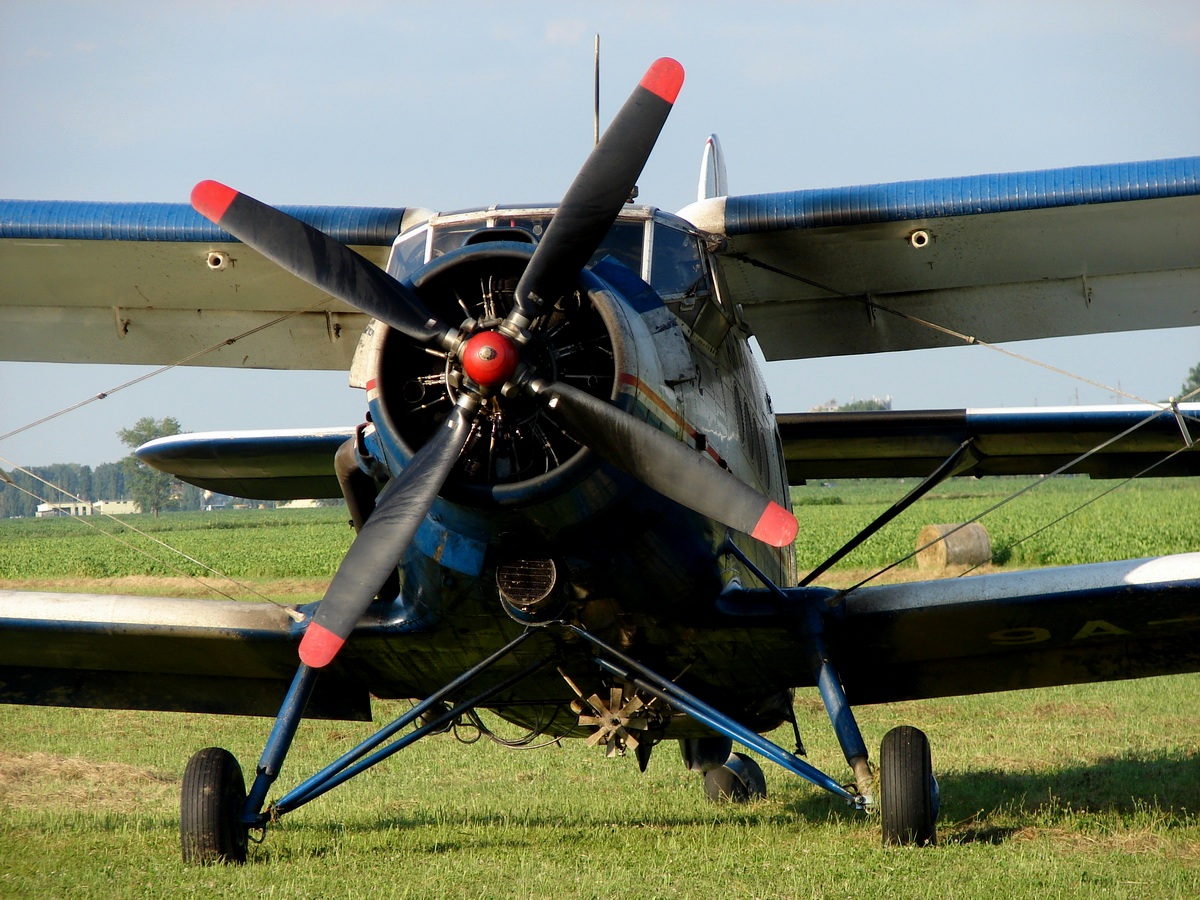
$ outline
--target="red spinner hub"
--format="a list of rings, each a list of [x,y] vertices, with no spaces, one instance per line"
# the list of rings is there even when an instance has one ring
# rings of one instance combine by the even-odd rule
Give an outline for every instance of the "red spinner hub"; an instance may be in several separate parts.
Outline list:
[[[520,358],[517,349],[509,338],[496,331],[486,331],[475,334],[467,341],[462,360],[463,370],[470,379],[485,389],[494,390],[504,385],[511,378],[517,367]]]

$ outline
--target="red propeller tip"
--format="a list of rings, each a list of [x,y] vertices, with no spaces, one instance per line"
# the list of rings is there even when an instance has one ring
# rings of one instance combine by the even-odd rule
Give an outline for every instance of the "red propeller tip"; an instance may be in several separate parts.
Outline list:
[[[684,70],[680,63],[673,59],[664,57],[657,60],[652,64],[639,84],[643,87],[669,103],[674,104],[684,81]]]
[[[793,514],[772,500],[767,506],[751,534],[754,538],[775,547],[784,547],[794,542],[798,529],[798,523]]]
[[[191,195],[191,205],[200,213],[214,223],[219,223],[228,208],[238,195],[237,191],[213,180],[206,180],[197,184],[193,189]]]
[[[345,639],[336,635],[327,629],[314,622],[310,622],[301,641],[299,649],[299,655],[302,661],[311,668],[321,668],[329,664],[337,654],[344,643]]]

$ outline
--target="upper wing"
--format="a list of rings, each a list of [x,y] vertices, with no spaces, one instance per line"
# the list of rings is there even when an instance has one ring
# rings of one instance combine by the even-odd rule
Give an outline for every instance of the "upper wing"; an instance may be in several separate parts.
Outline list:
[[[804,358],[956,345],[968,337],[991,342],[1200,324],[1200,156],[1183,159],[708,199],[686,207],[679,214],[705,230],[728,238],[720,265],[735,304],[739,304],[767,359]]]
[[[970,443],[954,474],[978,475],[1046,474],[1078,459],[1066,472],[1104,478],[1150,475],[1200,475],[1200,451],[1191,443],[1200,436],[1200,403],[1185,403],[1164,409],[1142,405],[1046,408],[911,411],[819,412],[777,415],[790,484],[801,484],[810,479],[830,478],[927,476],[966,442]]]
[[[290,369],[347,369],[367,318],[284,271],[182,204],[0,201],[0,360],[140,364],[184,363],[198,365]],[[406,209],[307,206],[281,209],[324,231],[382,267],[405,219]],[[289,317],[274,328],[262,328],[283,315]],[[224,347],[196,358],[198,349]]]

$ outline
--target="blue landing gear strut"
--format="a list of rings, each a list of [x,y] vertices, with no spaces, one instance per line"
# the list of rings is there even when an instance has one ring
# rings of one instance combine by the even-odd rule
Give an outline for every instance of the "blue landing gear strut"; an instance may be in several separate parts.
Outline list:
[[[804,779],[862,809],[868,806],[870,800],[860,787],[852,793],[830,776],[724,714],[667,679],[620,652],[589,632],[569,624],[564,624],[565,628],[592,644],[599,652],[595,661],[601,669],[685,713],[698,722],[767,758]],[[847,759],[862,759],[861,769],[866,770],[866,748],[832,667],[826,660],[829,687],[830,714]]]
[[[210,816],[193,816],[181,822],[184,860],[189,863],[240,862],[245,860],[245,834],[250,830],[263,830],[283,814],[293,811],[427,735],[442,730],[462,714],[505,691],[551,662],[557,655],[557,649],[447,710],[443,702],[526,641],[534,632],[528,630],[418,704],[347,753],[264,809],[265,796],[278,776],[306,706],[315,687],[318,671],[301,664],[287,693],[256,770],[256,777],[247,795],[230,789],[221,792],[232,798]],[[210,795],[219,786],[193,777],[190,790],[198,797]],[[413,731],[380,748],[405,727],[437,710],[440,714],[426,720]],[[225,846],[240,839],[241,854],[228,852]],[[224,834],[235,823],[241,833],[228,840]],[[184,810],[197,804],[185,793],[182,800]],[[217,748],[198,752],[196,758]]]

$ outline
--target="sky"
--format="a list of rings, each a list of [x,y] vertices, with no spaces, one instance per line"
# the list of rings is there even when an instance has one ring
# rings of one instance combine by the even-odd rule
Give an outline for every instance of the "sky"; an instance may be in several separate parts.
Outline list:
[[[807,2],[409,3],[367,2],[0,2],[0,195],[6,198],[185,202],[195,182],[212,177],[271,203],[419,206],[447,210],[496,202],[551,201],[561,196],[592,145],[592,36],[602,35],[602,120],[607,121],[654,58],[673,55],[688,72],[684,89],[640,181],[640,200],[674,211],[694,200],[701,152],[708,133],[720,135],[732,193],[739,194],[1197,155],[1200,142],[1200,5],[1192,2]],[[361,421],[366,404],[341,373],[175,369],[0,442],[0,458],[29,466],[69,461],[95,465],[127,454],[115,433],[144,416],[174,416],[188,430],[351,425]],[[974,347],[765,365],[776,411],[803,411],[826,401],[891,396],[896,409],[1115,403],[1113,392]],[[1200,356],[1200,328],[1018,343],[1013,349],[1112,388],[1155,400],[1174,394]],[[145,368],[0,363],[0,436],[137,377]]]

